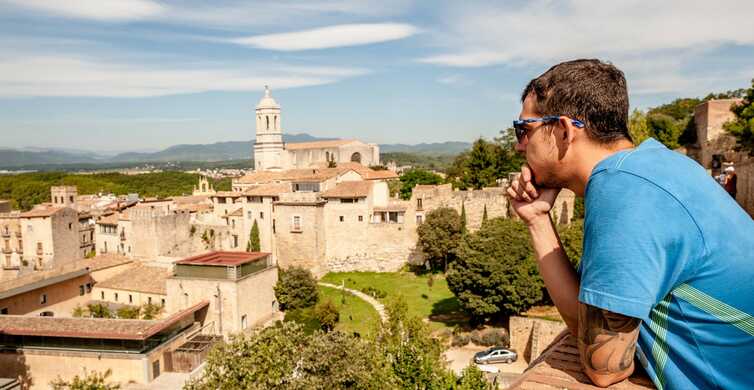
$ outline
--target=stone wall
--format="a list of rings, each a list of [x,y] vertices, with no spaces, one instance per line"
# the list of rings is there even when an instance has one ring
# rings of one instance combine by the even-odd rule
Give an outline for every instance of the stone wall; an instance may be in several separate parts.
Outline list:
[[[183,211],[170,211],[159,209],[151,209],[135,207],[128,213],[132,224],[131,237],[132,253],[133,257],[151,259],[160,256],[188,256],[192,254],[189,242],[191,228],[190,223],[190,213]]]
[[[466,191],[454,190],[450,184],[433,186],[420,185],[415,188],[412,195],[410,208],[414,215],[420,215],[424,217],[432,210],[443,207],[449,207],[455,209],[460,215],[463,205],[467,218],[467,228],[472,231],[477,230],[481,225],[484,209],[487,209],[488,218],[509,217],[507,198],[505,196],[505,188],[499,187],[485,188],[481,190],[470,190]]]
[[[554,339],[558,335],[567,328],[564,322],[539,319],[526,317],[513,316],[509,318],[510,347],[518,353],[519,359],[523,359],[528,363],[539,356]]]
[[[324,262],[326,249],[324,211],[324,202],[316,203],[279,203],[275,205],[276,224],[275,243],[276,241],[275,256],[280,267],[285,268],[296,266],[308,269],[316,275],[322,275],[327,272]],[[296,231],[293,226],[294,215],[300,217],[301,229]]]

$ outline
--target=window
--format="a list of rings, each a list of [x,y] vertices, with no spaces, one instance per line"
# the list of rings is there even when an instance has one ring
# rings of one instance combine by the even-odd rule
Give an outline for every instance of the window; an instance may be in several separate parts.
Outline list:
[[[45,311],[40,313],[40,316],[45,317],[54,317],[54,313],[51,311]]]
[[[236,225],[235,221],[236,223],[235,219],[231,219],[231,224],[234,229]]]
[[[152,302],[152,297],[148,297],[148,304],[150,304],[151,306]]]
[[[274,235],[276,232],[276,228],[275,219],[273,219],[272,224],[272,231]]]
[[[319,183],[311,183],[305,182],[303,183],[294,183],[293,186],[293,191],[296,192],[319,192],[320,188]]]
[[[71,230],[72,230],[72,223],[69,223],[68,225],[68,229]]]
[[[133,303],[133,298],[131,294],[129,294],[129,303]]]
[[[302,223],[301,222],[301,216],[295,215],[297,216],[293,216],[292,221],[292,231],[300,232]]]
[[[233,235],[233,248],[237,248],[238,246],[238,235]]]
[[[247,213],[247,217],[248,219],[252,219],[253,217],[252,211],[248,211]]]
[[[339,216],[339,220],[340,222],[344,222],[344,216]]]
[[[101,291],[101,300],[104,300],[105,298],[105,292],[103,291]]]
[[[42,242],[38,242],[37,245],[37,252],[38,254],[42,254],[43,252],[43,246]]]
[[[358,221],[361,222],[363,221],[363,216],[361,215],[358,216]]]
[[[388,212],[388,222],[393,223],[398,223],[398,212]]]
[[[264,214],[265,213],[261,212],[258,214],[260,215],[260,219],[264,219]]]
[[[161,305],[164,306],[165,306],[165,300],[163,297],[161,300]]]
[[[157,360],[152,363],[152,368],[153,374],[152,379],[159,377],[160,373],[160,362],[161,361]]]
[[[417,198],[417,209],[420,210],[423,208],[423,199],[421,198]]]
[[[226,203],[226,199],[222,197],[218,197],[217,200],[218,198],[218,203],[220,204],[224,204]]]
[[[351,158],[351,162],[354,162],[361,163],[361,154],[357,152],[356,152],[352,154]]]
[[[74,202],[74,198],[73,196],[69,196],[69,200],[71,204],[72,203]]]
[[[8,313],[8,308],[4,308],[0,309],[0,315],[7,315]]]
[[[417,224],[421,224],[423,221],[423,216],[421,215],[416,215],[416,222]]]
[[[40,304],[46,304],[47,302],[47,295],[45,294],[41,294],[40,299]]]
[[[247,316],[245,313],[241,318],[241,329],[246,329],[248,324],[247,323]]]
[[[86,286],[86,291],[87,293],[91,293],[92,287],[91,283],[86,283],[85,288]]]
[[[358,201],[358,199],[352,198],[341,198],[340,201],[342,203],[357,203]]]
[[[118,293],[114,293],[114,299],[117,303],[118,299]]]
[[[82,296],[85,294],[85,287],[84,285],[80,285],[79,288],[79,295]]]

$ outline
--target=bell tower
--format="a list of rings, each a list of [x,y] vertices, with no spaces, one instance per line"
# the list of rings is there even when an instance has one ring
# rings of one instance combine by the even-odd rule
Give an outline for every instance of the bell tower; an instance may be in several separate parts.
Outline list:
[[[265,85],[265,94],[259,102],[256,108],[256,138],[254,146],[254,167],[255,171],[279,171],[283,169],[285,164],[284,145],[282,138],[280,107],[272,97],[269,87]]]

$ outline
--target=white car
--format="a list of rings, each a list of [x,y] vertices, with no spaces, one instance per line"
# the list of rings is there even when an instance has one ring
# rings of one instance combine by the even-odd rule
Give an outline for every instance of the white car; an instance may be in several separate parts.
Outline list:
[[[517,360],[517,356],[516,352],[500,347],[494,347],[487,350],[479,352],[474,355],[474,362],[478,364],[501,363],[509,363],[513,362]]]

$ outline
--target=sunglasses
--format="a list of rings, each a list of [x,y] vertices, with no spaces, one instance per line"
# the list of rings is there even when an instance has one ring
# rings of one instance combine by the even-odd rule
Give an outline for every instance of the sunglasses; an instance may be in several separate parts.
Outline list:
[[[522,143],[523,138],[529,130],[526,126],[527,124],[541,122],[544,124],[555,122],[560,120],[560,116],[546,116],[539,118],[532,118],[513,120],[513,126],[515,133],[516,138],[518,143]],[[578,120],[572,119],[571,120],[572,125],[579,128],[584,128],[584,123]]]

